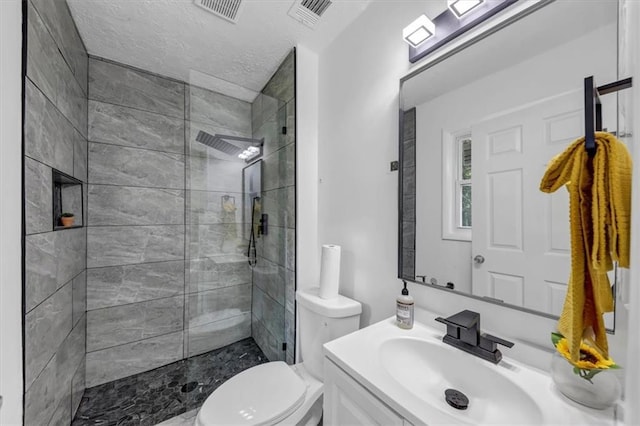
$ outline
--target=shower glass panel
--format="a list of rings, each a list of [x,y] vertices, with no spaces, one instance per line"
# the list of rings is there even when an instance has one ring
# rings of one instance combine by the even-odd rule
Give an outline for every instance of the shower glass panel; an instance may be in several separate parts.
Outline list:
[[[213,390],[236,373],[262,362],[280,360],[294,363],[295,220],[295,141],[294,52],[290,53],[260,93],[240,99],[189,83],[186,95],[186,215],[185,320],[184,351],[187,362],[187,384],[194,389],[186,397],[188,411],[199,406]],[[202,81],[202,75],[194,72],[193,81]]]

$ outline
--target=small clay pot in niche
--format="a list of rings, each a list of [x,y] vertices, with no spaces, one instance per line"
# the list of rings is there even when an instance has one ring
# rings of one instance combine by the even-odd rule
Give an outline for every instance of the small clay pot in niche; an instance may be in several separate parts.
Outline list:
[[[69,227],[73,226],[75,219],[74,215],[71,213],[63,213],[61,216],[60,220],[63,226],[65,227]]]

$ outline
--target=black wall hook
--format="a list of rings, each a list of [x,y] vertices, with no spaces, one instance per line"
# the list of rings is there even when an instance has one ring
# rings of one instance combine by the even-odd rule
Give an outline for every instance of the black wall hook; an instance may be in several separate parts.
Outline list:
[[[632,87],[632,77],[597,87],[595,85],[595,81],[593,76],[589,76],[584,79],[584,101],[585,123],[585,148],[591,158],[594,156],[597,150],[595,139],[595,131],[602,131],[602,107],[600,99],[600,95],[608,94]]]

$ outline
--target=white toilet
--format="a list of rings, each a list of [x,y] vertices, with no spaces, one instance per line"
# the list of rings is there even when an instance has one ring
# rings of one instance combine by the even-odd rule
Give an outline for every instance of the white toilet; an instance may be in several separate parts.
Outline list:
[[[196,419],[196,426],[231,425],[272,425],[276,424],[297,425],[317,425],[322,415],[323,369],[323,344],[357,330],[361,312],[361,303],[342,296],[332,299],[323,299],[318,296],[318,287],[309,290],[297,292],[300,352],[303,362],[290,366],[281,361],[270,362],[253,367],[240,373],[224,383],[209,396],[201,408]]]

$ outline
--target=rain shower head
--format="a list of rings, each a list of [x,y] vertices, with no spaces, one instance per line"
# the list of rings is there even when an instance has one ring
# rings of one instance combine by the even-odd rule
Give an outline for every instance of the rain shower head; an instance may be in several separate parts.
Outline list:
[[[225,154],[236,157],[245,152],[245,148],[240,147],[235,143],[241,143],[260,148],[259,153],[261,156],[264,139],[257,139],[240,137],[236,136],[216,134],[212,135],[204,131],[200,130],[196,136],[195,140],[207,146],[217,150]],[[259,155],[253,155],[248,160],[252,160]]]

